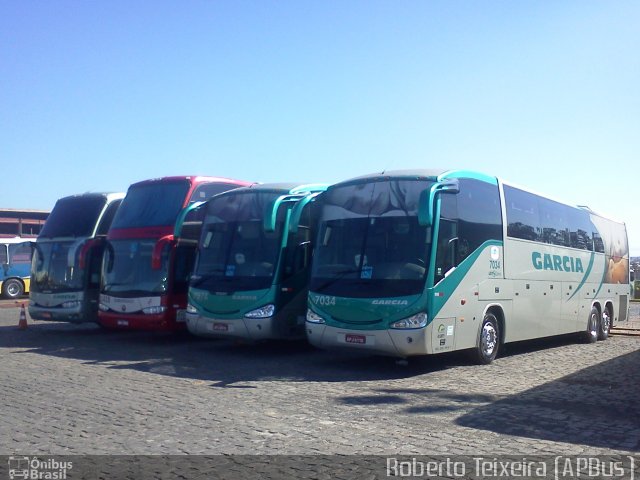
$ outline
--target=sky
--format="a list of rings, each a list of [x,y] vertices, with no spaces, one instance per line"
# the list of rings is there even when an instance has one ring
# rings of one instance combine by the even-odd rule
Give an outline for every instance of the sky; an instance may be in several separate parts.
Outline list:
[[[88,191],[124,191],[136,181],[168,175],[211,175],[263,182],[335,182],[378,171],[414,168],[471,169],[490,174],[568,203],[582,205],[627,223],[631,254],[640,256],[640,3],[636,1],[548,0],[496,1],[431,0],[217,1],[112,0],[62,1],[0,0],[0,162],[2,173],[0,208],[51,209],[58,198]]]

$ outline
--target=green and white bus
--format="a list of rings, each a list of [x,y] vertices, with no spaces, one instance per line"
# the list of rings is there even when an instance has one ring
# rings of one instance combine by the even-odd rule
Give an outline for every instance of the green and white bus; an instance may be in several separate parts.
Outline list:
[[[364,176],[332,185],[322,196],[306,323],[307,338],[313,345],[324,348],[344,347],[404,358],[410,356],[469,349],[480,364],[493,362],[503,343],[578,332],[589,342],[607,338],[612,322],[627,320],[629,293],[629,255],[625,225],[600,216],[585,207],[573,207],[509,184],[495,177],[467,171],[395,171]]]
[[[210,337],[227,337],[251,340],[286,339],[305,338],[304,330],[314,228],[313,200],[326,189],[326,185],[256,184],[220,194],[212,198],[203,206],[205,213],[195,270],[190,285],[186,318],[189,331],[196,335]]]

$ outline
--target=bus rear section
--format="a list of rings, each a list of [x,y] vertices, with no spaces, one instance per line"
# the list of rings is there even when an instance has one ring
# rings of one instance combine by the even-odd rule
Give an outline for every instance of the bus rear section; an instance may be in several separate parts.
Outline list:
[[[139,182],[130,186],[109,231],[103,264],[98,320],[101,325],[110,328],[172,331],[185,329],[185,318],[188,284],[192,272],[201,221],[192,222],[187,230],[192,239],[181,237],[186,216],[196,205],[221,192],[248,185],[248,182],[214,177],[185,176],[181,177],[167,177]]]
[[[509,196],[503,197],[503,184],[497,178],[466,171],[415,172],[391,172],[363,177],[334,185],[322,196],[318,239],[314,257],[306,326],[309,342],[323,348],[345,348],[399,357],[469,350],[480,364],[492,362],[503,343],[569,333],[580,333],[589,341],[606,338],[612,321],[627,317],[628,251],[624,226],[577,208],[554,202],[567,218],[558,220],[551,213],[535,210],[535,222],[530,224],[517,219],[518,212],[532,209],[509,206]],[[546,197],[534,196],[535,202],[547,202]],[[525,239],[515,236],[519,228],[522,236],[530,235]]]
[[[326,187],[322,185],[301,185],[268,184],[239,189],[216,196],[208,202],[199,248],[198,259],[189,291],[189,303],[187,313],[187,325],[190,332],[198,336],[262,340],[303,338],[314,227],[313,201]]]
[[[38,320],[65,321],[77,323],[88,322],[97,322],[100,273],[108,229],[123,198],[125,193],[88,193],[61,198],[57,201],[41,232],[36,241],[31,270],[32,282],[30,295],[29,312],[31,317]]]
[[[24,295],[29,293],[30,289],[30,271],[32,251],[32,241],[23,239],[19,238],[0,239],[0,295],[2,298],[15,300],[20,298]]]

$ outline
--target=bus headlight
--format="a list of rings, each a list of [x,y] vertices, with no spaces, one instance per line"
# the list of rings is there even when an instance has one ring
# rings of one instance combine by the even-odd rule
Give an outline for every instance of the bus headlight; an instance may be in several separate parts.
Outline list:
[[[390,326],[390,328],[399,329],[412,329],[421,328],[426,326],[428,318],[426,312],[422,312],[412,316],[393,323]]]
[[[150,306],[152,307],[147,307],[142,309],[143,314],[160,314],[166,311],[166,306]]]
[[[306,316],[306,320],[311,323],[325,323],[325,322],[324,318],[314,312],[310,309],[308,309],[307,312]]]
[[[264,306],[255,310],[249,312],[245,314],[245,318],[256,318],[254,319],[268,318],[273,316],[275,311],[275,307],[272,303],[268,305]]]
[[[81,301],[79,301],[75,300],[77,301],[72,301],[64,302],[62,305],[63,308],[77,308],[81,306]]]
[[[99,310],[105,312],[109,311],[109,306],[103,303],[99,303]]]
[[[197,314],[198,312],[197,308],[190,303],[187,304],[186,312],[189,314]]]

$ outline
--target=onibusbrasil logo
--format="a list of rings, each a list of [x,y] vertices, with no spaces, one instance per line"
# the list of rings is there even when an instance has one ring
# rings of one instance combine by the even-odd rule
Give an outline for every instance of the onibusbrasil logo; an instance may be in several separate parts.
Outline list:
[[[60,461],[53,458],[41,459],[37,457],[19,456],[10,456],[8,460],[9,468],[9,477],[11,480],[18,479],[41,480],[63,480],[67,479],[67,472],[73,468],[72,461]]]

